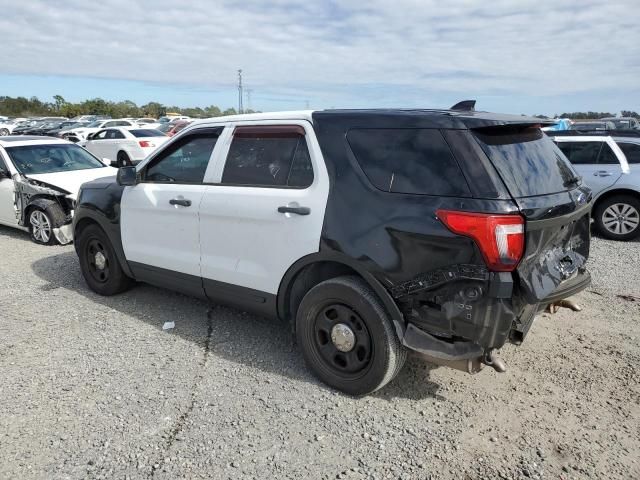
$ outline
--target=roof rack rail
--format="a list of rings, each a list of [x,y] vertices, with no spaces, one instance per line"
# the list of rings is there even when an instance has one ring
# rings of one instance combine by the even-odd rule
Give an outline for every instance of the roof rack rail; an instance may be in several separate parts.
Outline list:
[[[578,136],[582,135],[589,136],[601,136],[624,137],[640,137],[640,130],[629,130],[618,129],[614,130],[550,130],[544,132],[549,136]]]
[[[464,100],[462,101],[457,103],[453,106],[449,109],[451,110],[462,111],[475,111],[475,108],[476,100]]]

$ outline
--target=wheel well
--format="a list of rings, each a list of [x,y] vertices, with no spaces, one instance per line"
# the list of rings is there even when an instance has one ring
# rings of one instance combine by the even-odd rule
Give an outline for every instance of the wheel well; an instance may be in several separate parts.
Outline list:
[[[285,311],[281,312],[281,317],[289,321],[293,330],[295,330],[295,320],[298,308],[304,296],[311,288],[328,279],[346,275],[355,275],[361,277],[355,270],[347,265],[338,262],[330,261],[320,261],[305,266],[298,272],[286,288],[284,302],[282,303]]]
[[[76,225],[74,231],[74,238],[78,238],[84,229],[93,224],[97,225],[99,226],[98,222],[90,218],[82,218]]]
[[[622,195],[627,195],[632,197],[640,201],[640,192],[634,190],[628,189],[617,189],[608,191],[597,198],[591,211],[595,211],[598,206],[604,201],[613,196]]]

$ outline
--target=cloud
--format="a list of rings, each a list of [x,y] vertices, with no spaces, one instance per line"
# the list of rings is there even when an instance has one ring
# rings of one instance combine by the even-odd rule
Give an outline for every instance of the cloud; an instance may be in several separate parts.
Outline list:
[[[434,97],[467,98],[477,96],[561,96],[614,89],[619,92],[638,93],[640,46],[636,33],[640,18],[638,0],[617,1],[531,0],[458,1],[404,0],[364,2],[353,0],[315,2],[286,0],[194,1],[157,0],[150,2],[119,0],[50,2],[46,0],[23,2],[0,0],[3,51],[0,72],[7,74],[62,75],[180,84],[206,89],[233,88],[237,68],[243,68],[246,82],[255,92],[275,98],[313,98],[315,103],[338,104],[350,98],[351,103],[422,104]]]

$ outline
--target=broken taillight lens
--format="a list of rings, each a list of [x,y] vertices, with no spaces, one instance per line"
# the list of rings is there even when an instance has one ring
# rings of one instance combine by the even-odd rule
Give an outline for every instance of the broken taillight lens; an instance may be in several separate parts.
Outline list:
[[[472,238],[478,246],[490,270],[495,271],[513,271],[517,266],[523,256],[525,243],[524,220],[520,215],[500,215],[444,210],[437,210],[437,217],[454,233]]]

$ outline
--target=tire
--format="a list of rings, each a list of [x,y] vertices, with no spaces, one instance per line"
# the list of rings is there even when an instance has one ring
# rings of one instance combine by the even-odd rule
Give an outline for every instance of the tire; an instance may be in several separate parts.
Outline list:
[[[132,163],[127,153],[123,151],[119,151],[117,155],[117,167],[120,168],[126,166],[130,166],[133,164]]]
[[[112,245],[104,231],[97,225],[89,225],[80,232],[79,238],[76,239],[81,270],[87,284],[94,292],[104,296],[111,296],[126,291],[134,284],[133,280],[125,275],[118,260]]]
[[[360,277],[344,276],[327,280],[313,287],[303,298],[296,317],[296,338],[307,364],[319,379],[330,386],[350,395],[358,396],[372,393],[387,384],[399,373],[406,359],[406,349],[400,344],[391,321],[375,293]]]
[[[3,128],[1,129],[0,130],[0,136],[6,136],[10,135],[9,129]]]
[[[58,243],[52,230],[63,225],[67,217],[61,207],[53,201],[47,200],[38,205],[31,206],[28,211],[27,216],[27,223],[32,241],[38,244],[45,245],[53,245]]]
[[[634,196],[621,194],[609,197],[599,203],[594,210],[594,218],[598,232],[604,237],[613,240],[618,240],[622,241],[634,239],[640,235],[640,199]]]

